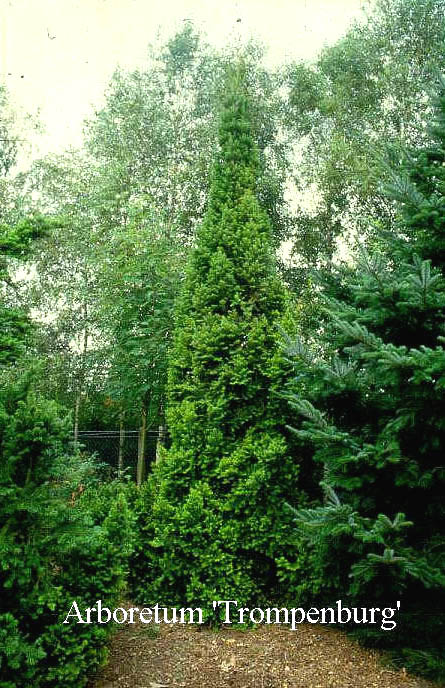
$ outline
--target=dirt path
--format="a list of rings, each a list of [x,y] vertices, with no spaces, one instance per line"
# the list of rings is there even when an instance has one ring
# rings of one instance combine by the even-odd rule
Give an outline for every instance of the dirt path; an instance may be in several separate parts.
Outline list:
[[[391,671],[383,667],[376,652],[363,649],[339,631],[324,627],[304,625],[294,632],[282,627],[261,626],[257,630],[243,631],[227,629],[216,632],[201,627],[136,625],[123,627],[114,637],[111,644],[109,663],[90,688],[297,688],[432,688],[432,683],[406,675],[404,671]]]

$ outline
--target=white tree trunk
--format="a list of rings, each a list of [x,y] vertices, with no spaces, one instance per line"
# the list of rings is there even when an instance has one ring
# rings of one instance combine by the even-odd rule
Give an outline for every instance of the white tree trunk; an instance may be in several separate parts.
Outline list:
[[[159,425],[158,432],[158,436],[156,446],[156,465],[160,462],[162,454],[162,448],[164,447],[165,441],[166,431],[166,427],[163,425]]]
[[[141,425],[139,433],[138,452],[138,458],[137,465],[136,478],[137,486],[141,485],[144,479],[145,475],[145,456],[146,434],[146,410],[144,405],[141,412]]]
[[[122,476],[124,466],[123,465],[123,454],[125,437],[124,422],[124,418],[125,412],[121,411],[119,415],[119,442],[118,465],[118,477]]]

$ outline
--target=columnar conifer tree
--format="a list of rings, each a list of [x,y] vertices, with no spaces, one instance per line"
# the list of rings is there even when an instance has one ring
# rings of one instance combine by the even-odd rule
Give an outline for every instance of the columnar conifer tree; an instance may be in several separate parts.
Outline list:
[[[220,150],[214,165],[208,206],[188,266],[184,287],[177,309],[174,340],[169,363],[169,396],[168,419],[172,445],[156,472],[152,519],[147,536],[154,548],[152,569],[144,567],[143,549],[137,587],[146,600],[148,586],[154,598],[207,605],[214,599],[236,599],[257,603],[277,578],[277,562],[289,547],[295,551],[295,539],[284,511],[286,496],[295,495],[299,467],[282,433],[285,409],[277,393],[282,389],[284,370],[278,344],[277,323],[286,314],[286,291],[277,276],[271,241],[271,223],[257,200],[258,154],[249,123],[249,107],[241,69],[229,78],[219,129]]]

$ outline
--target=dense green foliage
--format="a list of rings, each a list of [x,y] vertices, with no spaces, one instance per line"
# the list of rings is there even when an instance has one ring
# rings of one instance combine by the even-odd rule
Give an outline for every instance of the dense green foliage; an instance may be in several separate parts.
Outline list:
[[[13,302],[11,290],[13,288],[9,272],[9,262],[11,258],[18,259],[24,258],[27,254],[32,240],[42,236],[48,228],[49,224],[44,222],[41,217],[23,221],[14,228],[4,225],[0,226],[0,282],[3,293],[4,303],[0,303],[0,367],[14,362],[23,350],[23,341],[26,333],[30,330],[31,324],[27,313]]]
[[[192,236],[206,209],[210,180],[210,168],[218,143],[218,110],[224,87],[226,70],[242,55],[246,70],[246,86],[251,97],[251,121],[258,147],[258,154],[263,164],[258,171],[257,192],[272,221],[273,235],[276,241],[289,235],[289,212],[284,196],[288,160],[282,134],[279,130],[281,98],[279,94],[279,76],[263,65],[264,50],[252,42],[244,46],[228,46],[223,50],[217,50],[207,44],[190,22],[185,22],[184,28],[162,45],[151,46],[146,67],[133,72],[115,71],[107,90],[105,106],[87,123],[87,147],[92,156],[103,164],[110,189],[117,195],[116,215],[125,214],[129,199],[135,199],[151,211],[159,214],[167,225],[178,229],[183,235]]]
[[[109,366],[106,388],[114,402],[128,412],[143,404],[147,414],[149,426],[162,420],[167,376],[167,352],[170,341],[173,304],[177,293],[183,257],[181,247],[175,240],[175,236],[167,232],[157,216],[152,217],[146,212],[133,210],[130,224],[116,232],[108,247],[108,252],[113,258],[112,263],[102,275],[101,285],[101,302],[106,314],[102,319],[104,333],[111,345],[108,354]]]
[[[217,50],[206,44],[189,23],[165,44],[152,48],[145,68],[114,73],[102,107],[86,124],[85,148],[36,160],[28,172],[12,176],[20,142],[4,89],[0,88],[0,593],[0,687],[81,686],[106,657],[106,642],[112,626],[61,624],[75,599],[83,609],[98,601],[115,608],[128,580],[135,600],[146,603],[196,605],[210,611],[213,599],[235,599],[248,607],[270,602],[291,606],[341,600],[360,607],[401,605],[396,630],[388,633],[369,625],[360,629],[362,639],[391,650],[403,665],[431,676],[443,676],[445,561],[444,373],[445,367],[445,89],[443,83],[434,123],[428,130],[423,122],[431,113],[431,75],[444,68],[445,0],[380,0],[334,45],[325,47],[314,63],[303,62],[272,71],[262,65],[263,51],[254,43]],[[72,445],[79,429],[168,426],[168,448],[142,488],[102,480],[96,461]],[[338,247],[349,243],[348,262],[340,262]],[[282,332],[288,332],[287,358],[282,353]]]
[[[284,511],[284,501],[296,493],[300,461],[291,453],[283,431],[284,420],[283,405],[277,394],[286,373],[279,355],[276,324],[285,314],[288,299],[276,271],[271,245],[271,224],[257,197],[258,155],[249,120],[248,105],[242,78],[238,73],[229,80],[219,130],[220,149],[214,165],[208,205],[187,269],[185,285],[177,307],[173,348],[169,360],[169,393],[167,415],[172,444],[146,490],[147,513],[153,512],[142,556],[132,566],[139,598],[199,604],[207,609],[215,598],[259,601],[277,584],[277,560],[296,545],[295,538]],[[145,558],[149,552],[151,561],[148,567]]]
[[[360,633],[377,644],[398,648],[405,665],[428,674],[445,676],[442,652],[445,639],[445,465],[444,461],[445,441],[444,397],[445,387],[445,251],[444,188],[445,174],[445,85],[443,81],[436,121],[431,130],[432,146],[413,151],[395,173],[386,193],[399,202],[398,233],[388,233],[379,241],[383,252],[370,254],[362,248],[357,265],[325,286],[323,293],[326,323],[316,352],[302,340],[295,341],[289,349],[297,358],[298,376],[291,402],[305,420],[296,435],[315,446],[314,459],[322,472],[323,504],[315,508],[297,511],[297,519],[314,544],[314,576],[323,582],[322,595],[327,600],[346,597],[357,606],[394,606],[397,599],[402,603],[397,630],[387,635],[368,627]]]
[[[12,307],[5,297],[0,303],[0,322],[7,325],[2,331],[0,366],[0,643],[0,687],[5,688],[44,686],[85,686],[87,672],[93,670],[103,662],[106,656],[105,644],[110,630],[87,625],[71,627],[61,624],[75,599],[83,609],[100,599],[114,607],[125,584],[132,521],[123,495],[95,483],[95,466],[73,453],[69,445],[71,420],[55,402],[35,393],[35,380],[39,371],[30,364],[32,325],[27,312]],[[1,279],[7,283],[9,278],[8,262],[13,258],[24,258],[31,249],[31,240],[52,229],[53,224],[38,218],[22,222],[15,228],[3,227],[0,242],[2,265]]]
[[[116,607],[124,587],[129,551],[131,519],[123,495],[92,484],[94,466],[69,455],[66,450],[68,425],[59,418],[60,411],[50,402],[36,399],[32,393],[20,399],[17,393],[15,400],[1,398],[1,453],[0,512],[2,524],[0,584],[2,591],[0,614],[0,685],[4,688],[39,686],[85,686],[87,674],[102,664],[106,657],[106,642],[113,626],[62,624],[75,599],[81,609],[92,605],[99,599],[112,608]],[[85,489],[88,495],[78,501],[75,496]]]

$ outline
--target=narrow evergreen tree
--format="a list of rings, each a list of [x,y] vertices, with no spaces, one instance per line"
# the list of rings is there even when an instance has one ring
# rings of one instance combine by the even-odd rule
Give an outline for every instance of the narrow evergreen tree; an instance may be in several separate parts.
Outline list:
[[[405,666],[444,678],[443,647],[445,640],[445,457],[445,259],[445,86],[444,82],[431,144],[427,150],[415,151],[405,161],[403,174],[395,173],[388,191],[400,204],[399,235],[386,238],[387,246],[381,255],[362,253],[356,269],[336,292],[341,298],[326,298],[325,356],[311,355],[304,342],[294,342],[290,348],[296,356],[299,378],[290,401],[304,419],[296,435],[315,446],[314,459],[323,469],[324,504],[316,508],[296,511],[297,520],[314,544],[314,576],[324,580],[325,601],[347,598],[360,606],[394,606],[397,599],[402,602],[396,630],[388,634],[369,626],[364,635],[378,643],[401,648]]]
[[[282,434],[285,408],[277,393],[282,387],[284,376],[277,335],[277,322],[286,314],[286,291],[277,276],[271,241],[271,224],[257,197],[258,156],[249,121],[249,108],[241,70],[229,79],[219,130],[220,151],[214,166],[207,212],[197,235],[197,244],[189,262],[184,288],[177,308],[176,329],[169,365],[169,396],[168,419],[172,445],[147,490],[154,490],[152,519],[146,536],[154,547],[152,567],[143,569],[146,544],[141,545],[142,564],[138,569],[137,591],[146,599],[148,588],[154,600],[191,602],[208,607],[213,599],[236,599],[257,603],[276,581],[278,559],[295,546],[295,536],[283,509],[284,500],[295,494],[299,468]]]

